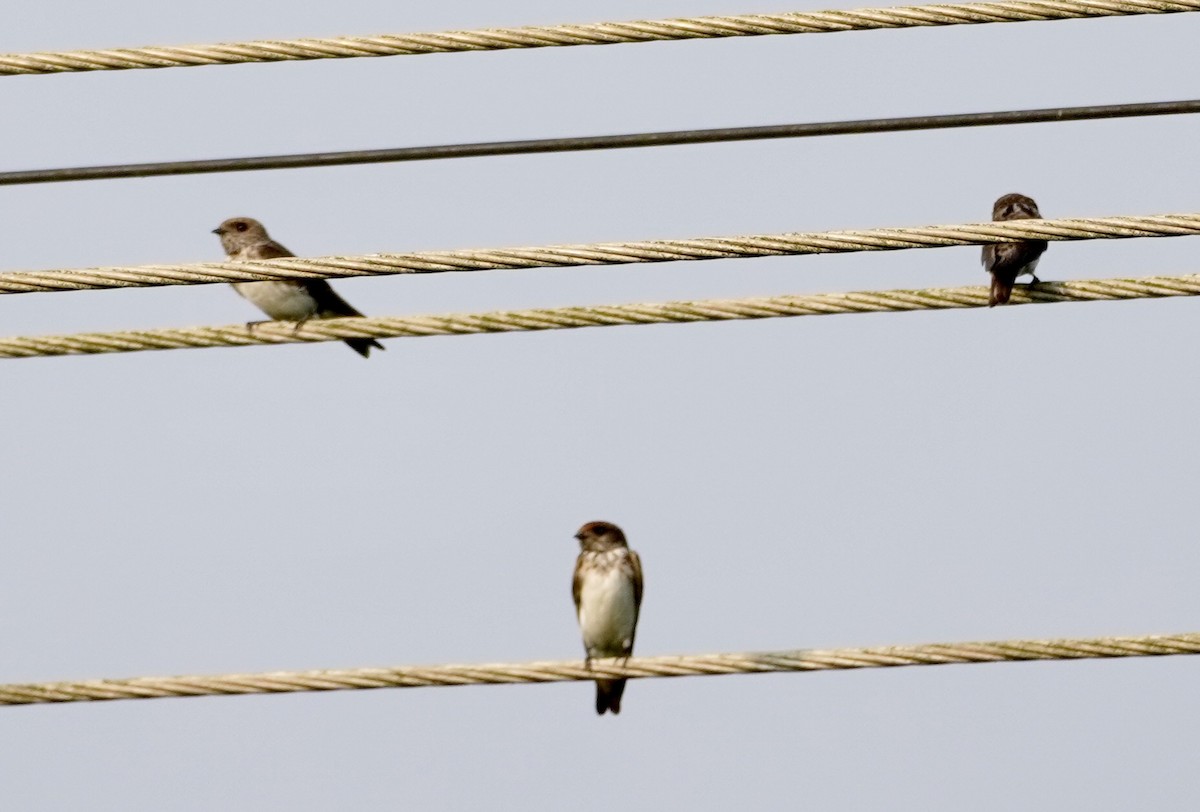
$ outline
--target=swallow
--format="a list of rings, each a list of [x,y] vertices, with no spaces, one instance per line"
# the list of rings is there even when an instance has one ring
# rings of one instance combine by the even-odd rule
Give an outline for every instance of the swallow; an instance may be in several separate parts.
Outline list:
[[[643,589],[643,574],[639,555],[629,548],[623,532],[611,523],[599,521],[584,524],[575,535],[581,548],[574,570],[572,591],[585,651],[585,664],[589,669],[593,658],[618,657],[628,659],[632,653]],[[596,679],[596,713],[602,715],[607,711],[618,715],[626,679]]]
[[[1041,282],[1034,273],[1040,258],[1048,245],[1046,240],[1027,240],[1022,242],[990,244],[983,247],[982,260],[984,267],[992,276],[992,281],[988,307],[1008,303],[1017,277],[1028,274],[1034,284]],[[1036,202],[1027,196],[1016,194],[1008,194],[1001,197],[995,202],[993,210],[993,221],[1032,219],[1041,219]]]
[[[298,327],[311,318],[332,318],[363,315],[337,294],[325,278],[297,281],[280,280],[233,283],[235,291],[254,304],[271,319],[296,322]],[[229,259],[237,261],[278,259],[296,256],[270,238],[264,226],[253,218],[235,217],[225,221],[212,232],[218,236]],[[385,349],[377,340],[369,338],[347,338],[344,342],[366,359],[372,348]],[[262,322],[250,322],[249,327]]]

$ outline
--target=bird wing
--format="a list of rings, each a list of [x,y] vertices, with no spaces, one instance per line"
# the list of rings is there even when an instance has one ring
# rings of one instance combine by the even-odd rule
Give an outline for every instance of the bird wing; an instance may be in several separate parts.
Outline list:
[[[1047,241],[1033,240],[1017,243],[1007,243],[993,244],[985,246],[983,252],[983,263],[987,271],[996,274],[1015,274],[1032,262],[1038,259],[1047,247]]]
[[[576,609],[577,617],[580,609],[583,583],[582,571],[583,555],[581,554],[577,559],[573,576],[572,589],[573,599]]]
[[[638,619],[640,614],[640,606],[643,594],[643,573],[640,558],[635,551],[629,550],[625,559],[624,564],[632,583],[634,594],[634,618],[633,629],[630,636],[630,646],[625,656],[631,655],[636,632]]]
[[[323,318],[345,316],[361,316],[362,313],[358,311],[335,292],[326,279],[312,279],[296,283],[305,288],[317,305],[317,315]],[[280,258],[290,258],[296,256],[274,240],[252,245],[244,250],[241,259],[266,260]]]
[[[313,297],[317,304],[319,314],[322,318],[345,316],[359,316],[363,315],[336,293],[326,279],[313,279],[305,283],[308,291]]]
[[[638,554],[630,549],[626,560],[631,580],[633,585],[635,606],[640,608],[643,592],[643,577],[642,566]]]
[[[267,241],[249,246],[243,250],[240,259],[259,260],[294,257],[295,255],[278,243],[274,241]]]

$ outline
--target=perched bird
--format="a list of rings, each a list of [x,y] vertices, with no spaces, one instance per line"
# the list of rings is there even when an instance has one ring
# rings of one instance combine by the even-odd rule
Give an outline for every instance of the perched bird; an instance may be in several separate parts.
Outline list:
[[[577,559],[573,579],[573,595],[589,668],[593,658],[616,657],[630,658],[632,652],[643,588],[642,566],[638,554],[629,549],[623,532],[611,523],[600,521],[584,524],[574,537],[580,541],[581,552]],[[601,715],[608,711],[618,715],[626,680],[596,679],[596,712]]]
[[[1008,303],[1017,277],[1027,274],[1031,275],[1033,284],[1040,282],[1034,273],[1040,257],[1047,248],[1046,240],[1029,240],[1021,242],[984,245],[982,259],[985,269],[993,276],[988,307]],[[1027,196],[1016,194],[1008,194],[1001,197],[995,202],[993,210],[993,221],[1029,219],[1041,219],[1036,202]]]
[[[338,295],[324,278],[301,281],[264,281],[232,283],[234,290],[254,304],[273,320],[294,321],[299,325],[312,318],[331,318],[363,315]],[[219,235],[223,248],[231,260],[266,260],[296,256],[270,238],[262,224],[252,218],[238,217],[226,220],[212,232]],[[370,348],[385,349],[377,340],[369,338],[351,338],[344,342],[364,357],[369,357]]]

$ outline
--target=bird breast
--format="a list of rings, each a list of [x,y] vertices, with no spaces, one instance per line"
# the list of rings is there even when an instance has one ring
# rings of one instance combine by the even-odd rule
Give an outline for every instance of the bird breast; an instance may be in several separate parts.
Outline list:
[[[637,609],[633,584],[617,557],[610,553],[597,555],[598,559],[610,558],[597,564],[607,564],[590,573],[581,585],[578,617],[585,647],[596,656],[618,656],[628,654],[631,650],[637,616]]]
[[[262,281],[258,282],[235,283],[233,287],[241,295],[254,304],[273,320],[298,321],[309,319],[317,314],[317,302],[302,283],[283,281]]]

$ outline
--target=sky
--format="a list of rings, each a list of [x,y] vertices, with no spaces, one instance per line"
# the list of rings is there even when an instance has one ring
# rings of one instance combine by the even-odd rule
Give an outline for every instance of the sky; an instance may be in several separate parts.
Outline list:
[[[583,657],[569,592],[578,526],[598,518],[618,523],[642,558],[647,583],[635,653],[652,655],[1000,639],[1176,633],[1200,629],[1194,506],[1200,444],[1195,431],[1197,301],[1165,300],[394,340],[365,362],[340,343],[0,361],[5,437],[0,482],[5,554],[0,583],[0,683]],[[594,715],[591,684],[364,691],[0,708],[0,806],[24,810],[315,810],[363,805],[601,810],[769,808],[1196,808],[1196,659],[1170,658],[631,681],[619,717]],[[0,79],[0,169],[18,169],[1193,98],[1196,15],[1171,16]],[[1195,118],[1177,117],[0,188],[0,271],[220,260],[214,227],[229,216],[254,216],[298,256],[980,222],[1007,192],[1033,195],[1047,218],[1196,212]],[[0,51],[62,50],[830,8],[749,0],[391,3],[12,1]],[[334,287],[365,313],[382,315],[986,283],[976,247],[924,251],[341,280]],[[6,335],[239,323],[257,313],[225,285],[0,297]],[[1051,244],[1038,269],[1044,280],[1195,272],[1193,238]]]

